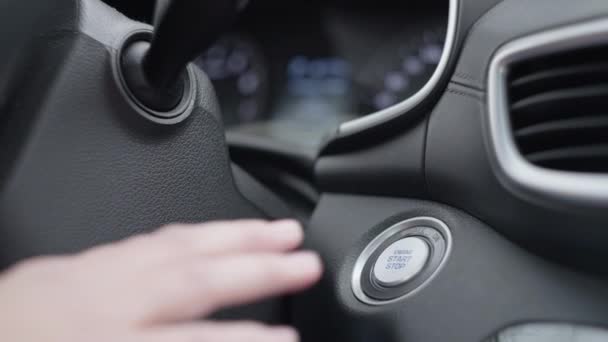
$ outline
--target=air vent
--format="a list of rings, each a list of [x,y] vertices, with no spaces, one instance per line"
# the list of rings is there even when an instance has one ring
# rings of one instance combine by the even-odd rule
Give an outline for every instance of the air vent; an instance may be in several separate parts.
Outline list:
[[[563,51],[520,60],[509,66],[507,85],[509,117],[516,146],[527,161],[538,166],[555,170],[594,173],[608,173],[608,45],[590,47],[569,48]]]
[[[488,109],[486,124],[488,143],[493,169],[502,185],[524,200],[551,205],[608,208],[608,17],[555,28],[519,38],[505,44],[493,55],[488,75],[487,97]]]

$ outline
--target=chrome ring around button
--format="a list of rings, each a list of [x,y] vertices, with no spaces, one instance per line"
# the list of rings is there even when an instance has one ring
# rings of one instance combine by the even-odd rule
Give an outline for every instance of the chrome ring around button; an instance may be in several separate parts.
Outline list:
[[[401,300],[416,293],[430,282],[443,267],[451,251],[452,245],[452,238],[448,226],[440,220],[430,217],[419,217],[400,222],[389,227],[369,243],[363,250],[355,263],[352,275],[351,284],[355,297],[363,303],[371,305],[383,305],[393,303]],[[411,277],[403,284],[398,284],[390,287],[376,280],[374,274],[375,265],[382,252],[394,243],[407,238],[418,238],[428,244],[430,248],[428,261],[419,272]]]

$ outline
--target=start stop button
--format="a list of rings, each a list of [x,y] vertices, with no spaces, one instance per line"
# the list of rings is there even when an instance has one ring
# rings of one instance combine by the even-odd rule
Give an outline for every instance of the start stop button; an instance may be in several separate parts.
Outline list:
[[[376,237],[371,240],[361,252],[354,265],[352,272],[351,285],[355,297],[365,304],[374,305],[383,305],[396,302],[416,293],[434,278],[441,269],[449,256],[452,248],[451,232],[446,224],[438,219],[431,217],[419,217],[411,218],[401,221],[397,217],[392,219],[395,223],[386,228],[387,223],[382,223],[376,229],[383,229]]]
[[[392,244],[379,256],[373,268],[373,279],[380,285],[386,287],[393,287],[401,285],[409,281],[421,272],[427,263],[430,255],[430,247],[421,237],[407,237]]]

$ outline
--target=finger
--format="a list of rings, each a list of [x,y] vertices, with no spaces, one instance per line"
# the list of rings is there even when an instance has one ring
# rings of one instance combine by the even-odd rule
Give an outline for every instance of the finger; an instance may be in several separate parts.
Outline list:
[[[231,254],[235,252],[271,252],[292,250],[301,244],[303,237],[303,231],[301,225],[295,220],[284,220],[271,222],[258,220],[239,220],[241,221],[217,222],[200,225],[177,225],[158,232],[160,238],[172,239],[183,248],[189,249],[195,253],[202,253],[209,255]]]
[[[270,327],[259,323],[249,322],[223,323],[216,322],[209,322],[207,323],[179,325],[170,327],[156,328],[151,329],[136,340],[143,342],[189,342],[193,341],[204,342],[295,342],[300,341],[297,333],[293,328],[287,327]]]
[[[115,253],[131,260],[135,255],[140,264],[166,262],[194,256],[215,256],[224,254],[266,252],[282,252],[292,250],[298,247],[303,239],[303,230],[298,222],[290,220],[271,222],[257,220],[243,220],[227,222],[217,222],[198,225],[174,225],[163,228],[152,234],[137,236],[115,246]]]
[[[176,321],[195,318],[211,313],[220,308],[248,303],[264,298],[289,293],[307,288],[317,282],[322,272],[322,265],[317,254],[310,252],[299,252],[286,255],[276,254],[255,254],[216,258],[183,266],[178,269],[169,270],[164,273],[164,282],[156,283],[159,293],[150,293],[150,300],[155,301],[155,306],[148,311],[150,315],[147,321],[154,323]]]

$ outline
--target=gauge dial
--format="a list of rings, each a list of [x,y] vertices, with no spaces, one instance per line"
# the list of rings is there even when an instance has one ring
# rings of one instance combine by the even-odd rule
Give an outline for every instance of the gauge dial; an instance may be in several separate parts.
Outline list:
[[[226,126],[256,121],[264,117],[268,103],[268,74],[264,57],[260,49],[252,39],[242,34],[232,34],[224,37],[211,47],[196,60],[196,64],[204,70],[214,84],[223,113],[224,122]]]
[[[374,34],[365,39],[361,37],[360,30],[355,30],[352,22],[328,27],[331,35],[322,30],[299,30],[276,32],[275,27],[263,27],[245,34],[230,34],[221,39],[195,61],[208,75],[214,84],[222,109],[226,127],[271,119],[285,119],[311,122],[315,125],[331,126],[344,121],[385,109],[409,98],[421,89],[431,77],[442,57],[445,34],[445,25],[426,22],[424,26],[415,24],[396,30],[389,30],[392,34],[380,35],[381,30],[365,30]],[[379,36],[387,37],[383,40],[377,40]],[[295,25],[299,29],[305,24]]]
[[[366,66],[357,73],[354,80],[360,101],[359,106],[359,113],[365,114],[382,110],[398,103],[410,97],[422,88],[431,77],[440,61],[443,52],[445,28],[438,28],[425,31],[404,42],[389,42],[373,56],[370,59]]]

